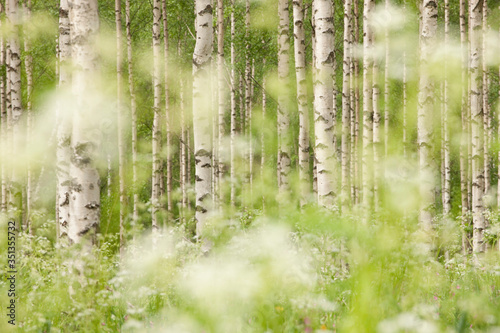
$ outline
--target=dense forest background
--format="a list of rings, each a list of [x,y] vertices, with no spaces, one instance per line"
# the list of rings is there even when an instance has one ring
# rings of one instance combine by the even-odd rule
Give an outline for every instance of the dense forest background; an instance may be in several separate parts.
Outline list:
[[[7,262],[1,271],[0,298],[4,309],[15,300],[15,327],[8,315],[0,322],[0,329],[43,332],[275,332],[383,332],[500,331],[500,219],[500,168],[500,9],[495,1],[325,0],[207,0],[185,1],[5,0],[1,4],[0,54],[1,160],[2,257]],[[7,278],[15,274],[15,284]]]

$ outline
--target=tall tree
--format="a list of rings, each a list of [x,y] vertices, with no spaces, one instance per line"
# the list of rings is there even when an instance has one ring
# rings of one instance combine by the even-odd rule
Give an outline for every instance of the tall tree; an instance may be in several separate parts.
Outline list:
[[[306,203],[309,192],[310,181],[309,172],[309,115],[307,101],[306,63],[305,44],[304,14],[305,10],[302,0],[293,1],[294,35],[295,69],[296,73],[297,98],[299,117],[299,139],[298,143],[299,155],[299,173],[301,201],[302,205]]]
[[[419,219],[425,231],[432,229],[432,211],[434,191],[434,184],[433,180],[434,172],[432,165],[432,119],[435,103],[435,85],[431,76],[431,56],[434,50],[436,43],[437,21],[437,5],[435,1],[431,0],[423,0],[422,5],[422,19],[420,33],[420,71],[417,118],[418,143],[419,161],[421,206]]]
[[[168,19],[167,5],[166,0],[162,0],[163,31],[164,43],[164,84],[165,106],[165,115],[166,147],[167,158],[166,159],[166,183],[167,205],[168,216],[172,215],[173,206],[172,191],[173,187],[172,172],[173,166],[171,146],[172,142],[171,126],[172,118],[170,107],[170,97],[169,74],[169,40]]]
[[[484,209],[483,205],[484,185],[484,159],[483,152],[484,148],[483,139],[483,128],[482,71],[482,22],[483,0],[471,0],[470,19],[470,66],[471,76],[470,99],[471,121],[472,149],[472,202],[473,224],[473,253],[483,252],[485,248],[484,238],[485,218],[483,213]]]
[[[449,0],[445,0],[445,34],[444,38],[445,48],[447,56],[445,57],[444,72],[445,77],[444,81],[443,102],[443,115],[442,122],[443,136],[442,140],[443,146],[443,175],[442,194],[443,214],[448,215],[451,211],[451,177],[450,154],[449,120],[449,89],[448,78],[449,72],[448,68],[449,66],[447,61],[449,48],[449,30],[450,26],[449,9]]]
[[[125,226],[124,226],[126,214],[126,204],[125,181],[125,144],[123,136],[124,126],[122,102],[123,97],[122,94],[122,66],[123,68],[122,59],[122,29],[121,0],[115,0],[115,26],[116,30],[117,66],[117,103],[118,145],[119,169],[119,187],[120,215],[119,219],[120,225],[120,254],[123,255],[124,246],[125,240],[124,236]]]
[[[217,168],[218,172],[219,196],[220,202],[223,202],[222,193],[223,193],[222,186],[222,181],[224,174],[224,164],[221,157],[221,152],[224,148],[223,142],[225,134],[225,114],[226,106],[225,101],[227,96],[226,93],[226,85],[224,73],[225,69],[224,58],[224,35],[225,31],[224,26],[224,4],[223,0],[217,0],[217,63],[218,93],[218,140],[217,144],[218,156],[218,162],[219,164]]]
[[[97,0],[75,0],[70,7],[70,18],[71,53],[74,66],[72,87],[76,109],[74,113],[71,143],[71,163],[70,168],[71,188],[68,232],[69,240],[78,244],[87,233],[94,242],[95,236],[100,219],[100,194],[99,175],[95,165],[95,157],[98,144],[93,135],[96,119],[89,119],[88,110],[93,107],[90,103],[89,98],[93,93],[92,89],[94,84],[97,70],[97,55],[94,44],[96,35],[99,29],[99,21]]]
[[[26,142],[27,146],[31,145],[31,139],[33,123],[32,101],[33,97],[33,59],[31,53],[31,42],[28,34],[25,30],[24,44],[25,60],[26,82],[26,97],[27,101],[26,106],[27,121],[26,126]],[[27,167],[26,199],[25,229],[32,235],[31,215],[32,203],[32,198],[33,188],[32,190],[33,174],[32,166],[30,160],[28,160]],[[25,15],[25,19],[28,23],[31,19],[31,12],[32,4],[31,0],[26,0],[23,4],[23,8]]]
[[[290,119],[288,103],[289,57],[290,42],[289,41],[289,4],[288,0],[278,0],[278,14],[279,20],[278,43],[278,77],[281,89],[278,99],[278,159],[278,180],[280,193],[286,193],[289,188],[289,175],[291,167]]]
[[[57,127],[57,151],[56,155],[57,185],[57,196],[56,194],[57,206],[58,227],[59,232],[58,237],[67,236],[69,219],[69,210],[71,187],[70,174],[69,176],[70,169],[71,147],[71,117],[72,113],[64,109],[65,106],[59,104],[56,109]],[[71,42],[68,0],[60,0],[59,19],[59,72],[58,83],[59,93],[64,94],[68,88],[70,83],[71,77],[69,62],[71,58]]]
[[[350,191],[350,186],[349,179],[351,175],[350,172],[350,143],[351,123],[350,119],[351,115],[351,50],[352,18],[351,14],[352,4],[352,0],[346,0],[344,4],[344,45],[343,68],[342,106],[342,141],[341,145],[342,159],[342,176],[341,195],[342,209],[344,210],[349,207]]]
[[[6,84],[5,75],[0,75],[0,103],[1,125],[1,144],[2,154],[6,154],[7,148],[8,148],[6,143],[7,139],[7,119],[6,96]],[[7,210],[7,205],[8,197],[7,170],[6,163],[2,161],[1,168],[1,211],[4,212]],[[0,67],[3,68],[6,64],[6,44],[3,35],[0,38]],[[3,15],[5,13],[5,9],[4,5],[0,2],[0,15]],[[0,28],[2,28],[2,23],[0,19]]]
[[[231,101],[231,128],[230,156],[231,154],[230,169],[231,178],[230,191],[230,200],[232,205],[234,205],[236,197],[236,190],[235,186],[236,180],[236,146],[237,125],[238,119],[237,121],[236,81],[235,64],[236,64],[235,41],[235,4],[234,0],[231,0],[230,32],[231,34],[230,56],[231,70],[230,75],[231,93],[230,97]]]
[[[133,198],[133,220],[135,223],[138,219],[138,203],[139,199],[138,192],[137,159],[137,117],[136,96],[134,83],[132,45],[131,25],[130,4],[130,0],[126,0],[126,24],[127,46],[128,77],[128,82],[130,98],[131,112],[132,154],[132,166]]]
[[[314,94],[315,143],[315,156],[317,167],[317,175],[318,203],[323,206],[330,208],[335,204],[336,189],[335,180],[335,152],[334,139],[335,131],[333,123],[333,93],[334,55],[333,48],[334,44],[333,23],[333,8],[330,0],[314,0],[313,5],[313,13],[315,25],[315,56],[314,69],[315,73]]]
[[[195,184],[196,200],[196,209],[197,233],[199,236],[206,221],[210,207],[212,176],[212,152],[210,124],[210,107],[208,102],[210,98],[206,90],[210,83],[210,78],[209,74],[211,58],[213,34],[212,23],[212,8],[210,0],[196,0],[195,8],[196,14],[196,43],[193,55],[193,120],[194,142],[194,150],[196,170],[196,180]]]
[[[364,209],[368,212],[373,200],[373,122],[374,120],[373,107],[373,33],[372,22],[371,22],[375,4],[375,0],[364,0],[363,23],[363,112],[363,144],[362,167],[362,192]]]
[[[162,174],[161,161],[161,115],[160,111],[161,101],[160,54],[161,50],[160,45],[161,3],[160,0],[154,0],[153,5],[153,27],[152,31],[153,37],[153,88],[154,100],[153,109],[154,115],[152,133],[152,193],[151,197],[152,213],[152,221],[153,231],[157,231],[160,227],[159,222],[159,212],[161,205],[161,172]]]

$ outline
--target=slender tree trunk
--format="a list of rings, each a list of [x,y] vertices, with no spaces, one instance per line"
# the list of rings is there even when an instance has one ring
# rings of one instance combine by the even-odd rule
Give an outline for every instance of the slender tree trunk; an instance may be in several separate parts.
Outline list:
[[[7,120],[6,97],[6,80],[5,75],[0,75],[0,103],[1,125],[1,142],[2,156],[7,156]],[[6,212],[7,208],[7,204],[8,198],[7,169],[5,161],[2,161],[1,168],[1,211]],[[5,41],[2,34],[0,37],[0,67],[3,68],[6,64],[6,52]],[[5,14],[5,8],[1,2],[0,5],[0,15]],[[2,28],[2,23],[0,19],[0,28]]]
[[[490,172],[490,159],[489,155],[490,127],[491,123],[490,114],[490,108],[488,100],[489,90],[488,67],[486,59],[487,45],[488,21],[487,22],[488,10],[487,0],[483,0],[483,10],[482,33],[482,55],[483,59],[482,64],[482,78],[483,118],[483,141],[484,147],[483,151],[484,171],[484,193],[488,194],[490,190],[491,179]]]
[[[123,97],[122,94],[122,57],[122,29],[121,6],[121,0],[115,0],[115,18],[117,57],[117,110],[118,138],[119,178],[120,223],[120,255],[123,256],[125,241],[125,226],[124,226],[126,215],[126,204],[125,181],[125,144],[123,136],[124,126],[122,102]]]
[[[472,140],[472,202],[473,224],[473,253],[483,252],[485,248],[484,237],[485,222],[483,202],[484,188],[484,157],[483,152],[484,148],[483,139],[483,131],[482,78],[482,30],[481,32],[482,22],[483,0],[471,0],[470,23],[471,32],[470,37],[470,43],[471,47],[470,54],[471,85],[470,90],[470,100]]]
[[[167,204],[168,216],[171,217],[173,210],[172,187],[173,189],[172,172],[172,150],[171,152],[172,139],[171,128],[172,118],[170,106],[169,70],[169,40],[166,0],[162,0],[163,31],[164,33],[164,76],[165,112],[165,121],[167,157],[166,164],[166,182]]]
[[[353,155],[354,163],[354,174],[353,181],[354,179],[353,198],[353,203],[359,204],[360,200],[359,187],[361,183],[360,181],[359,158],[359,141],[360,107],[360,68],[359,59],[355,59],[354,64],[355,87],[354,96],[354,111],[353,109],[354,117],[354,129],[353,127],[354,135],[353,141],[354,147]],[[359,46],[359,33],[360,29],[359,24],[359,0],[354,0],[354,42],[356,46]]]
[[[378,82],[379,78],[379,65],[378,60],[374,59],[373,64],[372,88],[373,94],[372,104],[373,108],[373,172],[374,180],[373,184],[374,206],[375,211],[379,211],[380,199],[380,184],[381,174],[380,159],[382,155],[381,136],[380,130],[381,116],[379,102],[380,91]],[[372,39],[372,46],[374,42]]]
[[[448,67],[448,60],[447,62],[449,46],[449,29],[450,25],[449,18],[449,0],[445,0],[445,50],[446,52],[444,68],[445,72],[444,91],[444,108],[442,125],[443,131],[443,165],[444,173],[443,194],[442,198],[443,202],[443,212],[445,215],[449,215],[451,211],[451,177],[450,154],[449,119],[449,106]]]
[[[130,98],[131,108],[131,118],[132,126],[131,130],[132,136],[132,160],[133,204],[133,220],[135,224],[138,219],[138,203],[139,199],[138,192],[137,160],[137,120],[136,99],[134,83],[133,66],[132,43],[130,13],[130,0],[126,0],[126,23],[127,45],[128,76],[128,81]]]
[[[11,148],[13,153],[22,147],[22,143],[21,129],[22,105],[21,74],[21,61],[20,44],[18,35],[19,23],[19,14],[18,16],[19,5],[18,0],[8,0],[8,18],[13,30],[9,35],[9,62],[8,66],[9,88],[8,94],[10,95],[10,125]],[[17,194],[21,194],[21,175],[18,168],[14,166],[11,170],[12,175],[10,180],[11,182],[11,190],[10,194],[12,203],[15,199]],[[16,203],[16,206],[21,206]]]
[[[230,188],[230,197],[231,205],[234,206],[236,198],[236,173],[236,148],[237,122],[237,112],[236,103],[237,105],[236,96],[236,81],[235,66],[236,62],[235,57],[236,57],[235,48],[235,5],[234,0],[231,0],[231,15],[230,19],[231,39],[230,51],[231,53],[231,75],[230,79],[231,87],[231,132],[230,153],[231,157],[230,166],[231,181]]]
[[[363,36],[363,125],[363,145],[362,168],[362,186],[363,204],[366,214],[370,211],[373,199],[373,121],[374,119],[373,108],[373,34],[371,24],[371,17],[374,10],[375,0],[364,0],[363,25],[364,23]]]
[[[68,236],[69,211],[70,203],[71,184],[70,177],[71,141],[71,135],[72,113],[64,110],[65,106],[58,104],[56,112],[57,124],[57,150],[56,154],[57,164],[56,171],[57,169],[57,206],[58,226],[59,230],[58,237],[64,237]],[[58,88],[63,97],[70,84],[71,78],[69,62],[71,58],[71,42],[68,0],[61,0],[59,12],[59,79]]]
[[[33,123],[32,104],[33,78],[32,66],[31,45],[29,35],[25,32],[24,44],[25,58],[25,64],[27,88],[27,96],[26,111],[27,115],[26,134],[26,140],[27,146],[31,146],[31,139]],[[31,215],[31,211],[33,203],[32,200],[32,190],[33,174],[31,162],[28,158],[27,169],[26,200],[26,219],[25,223],[27,232],[32,235]],[[27,0],[23,3],[23,7],[25,14],[25,18],[28,23],[31,18],[31,10],[32,4],[31,0]]]
[[[153,5],[153,83],[154,104],[153,107],[154,116],[152,132],[152,194],[151,198],[152,212],[152,223],[153,231],[156,232],[160,229],[159,220],[159,213],[161,198],[161,182],[162,164],[160,155],[161,151],[161,126],[160,122],[162,117],[160,112],[161,96],[160,62],[160,35],[161,5],[160,0],[154,0]]]
[[[266,74],[264,71],[262,81],[262,119],[265,123],[266,121],[266,110],[267,106],[266,85]],[[265,151],[265,132],[264,129],[261,133],[261,177],[265,176],[264,175],[264,172],[266,160]],[[265,70],[266,66],[266,58],[264,58],[263,61],[263,67]]]
[[[225,102],[226,98],[226,84],[224,74],[225,67],[224,64],[224,36],[225,32],[224,25],[224,4],[223,0],[217,0],[217,27],[218,31],[217,44],[217,62],[218,84],[218,140],[217,147],[219,155],[218,170],[219,200],[222,203],[224,199],[223,194],[222,182],[224,175],[225,166],[222,160],[222,156],[225,154],[223,141],[225,136],[225,116],[226,106]]]
[[[210,108],[207,109],[209,96],[205,88],[209,86],[210,79],[209,74],[211,58],[213,34],[212,23],[212,8],[210,0],[196,0],[196,44],[193,56],[193,110],[194,150],[196,165],[196,181],[195,185],[196,199],[196,209],[197,235],[200,235],[207,218],[210,208],[211,202],[212,153],[210,129]]]
[[[342,210],[344,211],[349,208],[350,198],[350,160],[350,136],[351,124],[350,120],[351,114],[351,100],[350,95],[351,91],[350,87],[351,79],[351,42],[352,20],[351,14],[352,0],[346,0],[344,4],[344,45],[343,68],[342,108],[342,141],[341,145],[342,159],[342,175],[341,196]]]
[[[291,167],[291,148],[290,125],[290,118],[288,104],[289,99],[288,92],[289,68],[289,51],[290,47],[289,36],[289,5],[288,0],[278,0],[279,29],[278,34],[278,77],[281,89],[278,99],[278,148],[279,192],[283,194],[288,192],[289,188],[289,175]]]
[[[465,0],[460,0],[460,32],[462,64],[462,72],[461,81],[462,85],[461,96],[461,120],[462,132],[460,144],[460,178],[461,194],[462,216],[462,245],[463,253],[466,254],[470,252],[470,244],[468,240],[468,235],[465,231],[466,224],[469,224],[469,220],[468,213],[470,209],[470,206],[468,190],[468,146],[469,137],[468,122],[468,111],[467,76],[468,61],[467,50],[467,34],[466,11],[466,7]]]
[[[301,205],[306,204],[308,200],[310,183],[309,170],[309,115],[307,102],[306,59],[305,49],[304,8],[302,0],[295,0],[293,4],[294,30],[294,42],[295,64],[297,91],[297,98],[299,117],[299,140],[298,144],[299,148],[299,177],[300,183]]]
[[[389,30],[386,25],[385,32],[385,56],[384,79],[384,155],[387,160],[388,155],[389,145],[389,122],[390,118],[389,107],[390,85],[389,74],[389,68],[391,59],[390,56],[390,45]],[[385,10],[389,14],[390,0],[385,0]]]
[[[97,72],[97,55],[94,51],[95,47],[93,44],[99,28],[98,6],[96,0],[73,1],[70,10],[72,57],[75,68],[73,72],[73,92],[76,109],[73,119],[73,128],[71,144],[72,152],[70,170],[70,179],[72,179],[72,187],[70,205],[68,233],[70,241],[77,243],[81,241],[83,236],[88,234],[93,242],[95,242],[95,235],[100,221],[100,196],[99,175],[95,165],[95,153],[98,143],[90,134],[96,126],[97,119],[89,119],[89,97],[93,94],[92,90]]]
[[[329,0],[315,0],[313,3],[313,12],[315,24],[316,47],[315,54],[316,60],[314,64],[315,76],[314,93],[315,145],[315,154],[317,169],[318,204],[331,209],[335,203],[336,190],[335,179],[336,175],[335,164],[335,150],[334,141],[335,129],[333,123],[333,91],[334,57],[333,48],[334,44],[333,25],[333,9]]]
[[[431,0],[423,0],[422,15],[422,22],[420,38],[420,73],[417,118],[418,142],[419,160],[421,204],[419,220],[423,228],[428,231],[432,229],[432,211],[434,191],[434,171],[432,165],[432,115],[434,110],[435,100],[435,93],[434,89],[435,85],[431,77],[430,60],[436,44],[437,20],[437,5],[435,1]]]

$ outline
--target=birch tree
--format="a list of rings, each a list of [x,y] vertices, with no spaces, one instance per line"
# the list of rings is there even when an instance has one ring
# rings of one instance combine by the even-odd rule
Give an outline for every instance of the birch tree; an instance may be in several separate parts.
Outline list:
[[[99,29],[99,21],[97,0],[75,0],[70,7],[70,19],[71,53],[74,66],[72,86],[75,108],[71,141],[71,163],[70,168],[71,188],[68,233],[70,242],[78,243],[88,234],[91,240],[95,242],[95,236],[100,218],[100,186],[99,175],[95,165],[95,156],[98,143],[95,138],[95,125],[88,115],[88,110],[95,106],[89,104],[89,97],[92,93],[92,88],[95,83],[95,78],[97,70],[97,57],[94,42]]]
[[[125,181],[125,144],[123,136],[124,126],[122,101],[123,97],[122,90],[122,22],[121,0],[115,0],[115,19],[116,37],[117,59],[116,57],[117,65],[116,69],[117,77],[117,104],[118,144],[119,172],[119,190],[120,212],[119,216],[120,228],[120,254],[123,255],[124,246],[125,240],[124,236],[125,226],[124,226],[126,215],[126,204]]]
[[[314,0],[313,5],[313,13],[315,25],[315,56],[314,69],[315,73],[314,86],[314,108],[315,130],[315,156],[317,168],[317,179],[318,203],[323,206],[331,209],[335,203],[336,190],[335,181],[335,151],[334,140],[335,130],[333,124],[333,92],[334,56],[333,47],[334,43],[333,26],[333,8],[330,1],[326,0]]]
[[[373,50],[373,35],[371,23],[371,19],[375,4],[375,0],[364,0],[363,23],[363,112],[363,144],[362,167],[362,185],[363,207],[368,211],[372,204],[373,198],[373,109]]]
[[[289,51],[290,47],[289,36],[289,4],[288,0],[278,0],[278,14],[279,20],[278,43],[278,77],[281,90],[278,99],[278,172],[279,193],[286,193],[289,188],[289,175],[291,167],[290,120],[289,110],[287,105],[289,97],[288,92],[289,68]]]
[[[483,252],[485,248],[484,239],[485,218],[483,214],[484,209],[483,205],[484,185],[484,159],[483,152],[484,148],[483,137],[483,132],[482,77],[482,22],[483,0],[471,0],[470,21],[470,62],[471,80],[470,93],[471,126],[472,144],[472,202],[473,224],[473,253]]]
[[[234,205],[236,197],[236,190],[235,186],[236,180],[236,165],[235,167],[236,159],[236,149],[235,144],[237,132],[237,117],[236,84],[235,61],[236,63],[235,42],[235,4],[234,0],[231,0],[230,32],[231,34],[230,56],[231,72],[230,71],[231,95],[230,97],[231,101],[231,125],[230,134],[231,138],[230,147],[230,159],[231,157],[230,166],[231,181],[230,188],[230,196],[231,204]]]
[[[351,123],[350,119],[351,115],[351,77],[351,37],[352,23],[351,16],[352,0],[346,0],[344,4],[344,45],[343,68],[342,106],[342,141],[341,145],[342,159],[342,176],[341,195],[342,209],[344,210],[348,208],[350,195],[350,184],[349,180],[350,176],[350,139]]]
[[[69,219],[69,208],[71,188],[71,183],[69,175],[69,171],[71,152],[71,113],[63,109],[63,105],[59,104],[56,109],[57,127],[57,150],[56,154],[57,186],[57,193],[56,197],[57,203],[57,210],[59,237],[67,236]],[[70,70],[68,62],[71,60],[71,43],[68,0],[60,0],[59,19],[59,80],[58,84],[59,92],[63,93],[70,83]]]
[[[432,115],[434,110],[435,100],[434,83],[431,77],[430,60],[436,44],[437,20],[437,5],[435,1],[429,0],[423,0],[422,7],[422,17],[420,37],[420,72],[417,114],[418,147],[419,157],[420,186],[421,204],[419,219],[424,229],[428,231],[432,228],[432,213],[434,184],[433,180],[434,172],[432,165]]]
[[[307,102],[306,69],[305,39],[304,20],[304,14],[305,10],[302,0],[295,0],[293,4],[294,32],[295,71],[296,71],[297,98],[299,117],[299,139],[298,143],[299,155],[299,172],[301,199],[301,206],[307,202],[307,198],[309,194],[310,181],[309,172],[309,115]]]
[[[127,47],[128,77],[128,84],[130,97],[131,119],[131,136],[132,140],[131,144],[132,152],[132,171],[133,193],[133,220],[135,223],[138,219],[138,203],[139,199],[138,192],[137,159],[137,117],[136,96],[134,83],[132,45],[130,7],[130,0],[126,0],[126,25]]]
[[[200,235],[207,218],[211,203],[212,165],[212,156],[210,116],[210,96],[206,88],[210,83],[209,71],[210,67],[212,48],[213,33],[212,24],[212,8],[210,0],[196,0],[195,6],[196,16],[196,43],[193,55],[193,120],[194,142],[194,149],[196,172],[195,190],[196,194],[196,208],[197,234]]]
[[[161,166],[161,159],[160,155],[161,151],[161,126],[160,122],[162,117],[160,112],[161,102],[161,90],[160,67],[160,35],[161,5],[160,0],[153,0],[153,27],[152,31],[153,37],[153,99],[154,97],[153,111],[154,115],[152,133],[152,190],[151,201],[152,223],[153,231],[156,232],[160,228],[158,215],[160,207],[161,197],[161,175],[162,171]]]
[[[445,31],[444,41],[446,54],[444,68],[445,76],[444,80],[443,103],[443,115],[442,122],[443,136],[442,140],[443,144],[443,162],[444,180],[442,188],[442,194],[443,214],[448,215],[451,210],[451,178],[450,155],[449,119],[449,91],[448,76],[449,74],[447,57],[448,59],[449,41],[449,29],[450,25],[449,18],[449,0],[445,0]]]

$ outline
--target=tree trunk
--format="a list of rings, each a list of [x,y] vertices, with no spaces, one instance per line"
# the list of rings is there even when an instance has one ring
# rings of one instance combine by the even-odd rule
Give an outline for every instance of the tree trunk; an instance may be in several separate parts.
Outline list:
[[[386,160],[388,156],[389,144],[389,121],[390,117],[389,110],[389,104],[390,88],[389,84],[390,82],[389,77],[390,55],[390,44],[389,29],[386,25],[385,30],[385,56],[384,79],[384,155]],[[390,0],[385,0],[385,8],[387,15],[389,12]]]
[[[132,159],[133,203],[133,220],[135,224],[138,219],[138,203],[139,199],[138,192],[137,160],[137,122],[136,99],[134,83],[133,66],[132,44],[130,14],[130,0],[126,0],[126,23],[127,45],[128,76],[128,81],[130,98],[131,108],[131,118],[132,126],[131,130],[132,136]]]
[[[224,145],[223,143],[225,135],[225,111],[226,107],[225,103],[226,97],[226,84],[224,74],[225,67],[224,64],[224,36],[225,32],[224,25],[224,4],[223,0],[217,0],[217,27],[218,31],[217,44],[217,58],[218,92],[218,140],[217,144],[218,156],[218,177],[219,191],[218,195],[220,204],[224,201],[223,194],[222,182],[224,175],[224,171],[225,167],[221,156],[224,156]]]
[[[363,36],[363,125],[363,145],[362,168],[362,187],[363,205],[366,213],[370,212],[373,199],[373,122],[374,118],[373,109],[373,45],[373,34],[371,24],[371,17],[374,10],[375,0],[364,0],[363,25],[364,23]]]
[[[490,170],[490,165],[489,148],[491,120],[490,113],[490,108],[488,100],[489,88],[489,84],[488,67],[486,59],[487,45],[488,21],[487,23],[488,9],[487,0],[483,0],[483,10],[482,33],[482,55],[483,59],[482,64],[482,87],[483,109],[483,134],[484,138],[483,141],[484,147],[483,151],[484,171],[484,193],[489,195],[491,181]]]
[[[444,178],[442,198],[443,204],[443,215],[449,215],[451,211],[451,177],[450,154],[449,119],[449,101],[448,72],[448,60],[447,62],[449,46],[449,28],[450,24],[449,19],[449,0],[445,0],[445,50],[446,52],[444,68],[445,73],[444,90],[444,108],[442,124],[443,132],[443,162]]]
[[[94,43],[99,27],[98,7],[97,0],[79,0],[72,2],[70,9],[70,18],[71,25],[70,30],[73,62],[75,66],[73,73],[73,92],[76,109],[73,119],[73,129],[71,141],[71,148],[72,152],[70,170],[70,178],[72,182],[72,189],[70,197],[70,203],[68,235],[71,242],[79,243],[87,233],[95,243],[95,235],[100,221],[100,194],[99,175],[95,165],[96,150],[99,144],[93,135],[97,119],[89,119],[89,109],[92,110],[89,99],[93,94],[92,88],[95,83],[95,76],[97,72],[97,54],[94,52],[95,48]]]
[[[434,111],[435,99],[435,85],[431,77],[430,60],[436,44],[437,18],[437,5],[435,1],[431,0],[423,0],[422,15],[422,22],[420,38],[420,73],[417,118],[418,144],[419,158],[420,188],[421,202],[419,220],[424,230],[429,231],[432,229],[432,214],[434,190],[434,171],[432,165],[432,116]]]
[[[26,106],[27,119],[26,130],[26,145],[31,146],[31,139],[33,123],[32,104],[33,78],[32,66],[31,45],[29,35],[25,32],[24,44],[25,58],[26,81],[27,85],[27,93],[26,97],[27,101]],[[26,201],[26,212],[25,227],[29,234],[32,234],[31,215],[32,203],[32,190],[33,174],[31,162],[28,158],[27,167]],[[31,0],[27,0],[23,3],[23,7],[25,14],[25,20],[30,23],[31,15],[31,8],[32,4]]]
[[[482,25],[483,0],[475,0],[471,2],[470,21],[470,46],[471,44],[470,57],[471,83],[470,92],[471,127],[472,143],[472,202],[473,224],[473,253],[483,252],[485,248],[484,238],[485,220],[483,213],[484,177],[483,132],[482,77],[482,33],[481,29]]]
[[[317,169],[318,204],[331,209],[335,203],[336,190],[335,179],[336,175],[335,164],[336,157],[334,143],[335,129],[333,123],[333,92],[334,58],[333,9],[330,1],[326,0],[315,0],[313,3],[313,12],[315,24],[316,47],[315,52],[316,59],[314,64],[315,76],[314,92],[315,146],[315,154]]]
[[[119,174],[119,185],[120,217],[119,221],[120,223],[120,255],[123,256],[125,241],[125,226],[124,226],[126,215],[126,204],[125,181],[125,144],[123,136],[124,126],[122,102],[123,97],[122,94],[122,32],[121,5],[121,0],[115,0],[115,18],[117,57],[117,108],[118,140]]]
[[[71,112],[63,111],[63,105],[59,104],[56,111],[57,125],[57,151],[56,156],[57,162],[57,211],[59,231],[58,237],[64,237],[68,236],[69,209],[71,188],[71,184],[69,172],[70,171],[71,145],[71,130],[72,116]],[[68,63],[71,58],[71,44],[69,12],[68,0],[60,0],[59,21],[59,81],[58,85],[59,93],[64,94],[68,88],[71,80],[70,68]]]
[[[290,119],[288,103],[289,101],[288,91],[289,69],[289,51],[290,47],[289,36],[289,5],[288,0],[278,0],[279,29],[278,34],[278,78],[281,89],[278,99],[278,148],[279,192],[285,195],[289,190],[289,177],[291,166],[291,150]]]
[[[231,181],[230,188],[230,197],[231,205],[234,206],[236,197],[236,173],[235,175],[236,169],[236,146],[237,125],[238,119],[237,120],[236,95],[236,88],[235,59],[236,55],[234,42],[235,44],[235,5],[234,0],[231,0],[231,15],[230,19],[231,39],[230,51],[231,53],[231,75],[230,79],[231,87],[231,121],[230,119],[231,125],[230,159],[231,157],[230,166]]]
[[[160,228],[159,221],[159,214],[161,198],[161,182],[162,164],[160,155],[161,151],[161,115],[160,111],[161,97],[160,61],[160,25],[161,15],[160,0],[154,0],[153,5],[153,28],[152,32],[153,38],[153,85],[154,103],[153,108],[154,116],[152,132],[152,194],[151,198],[152,212],[152,222],[153,232],[157,232]]]
[[[342,109],[342,141],[341,145],[342,163],[341,207],[344,212],[349,208],[350,198],[350,142],[350,136],[351,124],[350,120],[351,114],[351,86],[351,44],[352,22],[351,10],[352,4],[352,0],[346,0],[344,4],[344,44],[343,67]]]
[[[166,164],[166,183],[167,205],[168,216],[170,217],[173,212],[172,185],[172,153],[171,148],[172,140],[171,127],[172,118],[170,108],[170,100],[169,77],[169,45],[168,38],[169,40],[166,0],[162,0],[163,29],[164,35],[164,76],[165,110],[165,121],[167,157]]]
[[[10,99],[10,122],[9,120],[11,146],[12,152],[18,151],[22,146],[21,124],[22,110],[21,70],[21,58],[19,37],[16,32],[20,24],[18,12],[19,8],[18,0],[8,0],[8,18],[13,30],[8,36],[9,44],[8,66],[7,66],[9,86],[8,92]],[[11,167],[10,192],[11,202],[14,202],[17,195],[21,193],[21,175],[18,168],[15,166]],[[14,205],[20,208],[20,203]]]
[[[294,41],[295,63],[297,91],[297,98],[299,117],[299,140],[298,144],[299,148],[299,177],[300,185],[301,205],[306,204],[308,200],[310,183],[309,170],[309,115],[307,101],[306,61],[305,46],[304,13],[303,0],[295,0],[293,4],[294,30]]]
[[[212,8],[210,0],[196,0],[196,44],[193,56],[193,114],[194,150],[196,165],[196,180],[195,184],[196,200],[196,207],[197,235],[200,235],[207,218],[211,203],[211,198],[212,156],[210,116],[210,103],[206,103],[210,100],[209,92],[206,91],[210,83],[209,71],[210,67],[213,35],[212,22]]]
[[[8,147],[6,143],[7,139],[7,119],[6,96],[6,80],[5,75],[0,75],[0,103],[1,125],[1,143],[2,155],[6,156]],[[1,168],[1,212],[7,212],[8,192],[7,173],[7,169],[5,161],[2,161]],[[6,48],[5,41],[3,35],[0,38],[0,67],[3,68],[6,64]],[[4,6],[0,2],[0,14],[4,14],[5,10]],[[0,20],[0,28],[2,28],[2,23]]]

